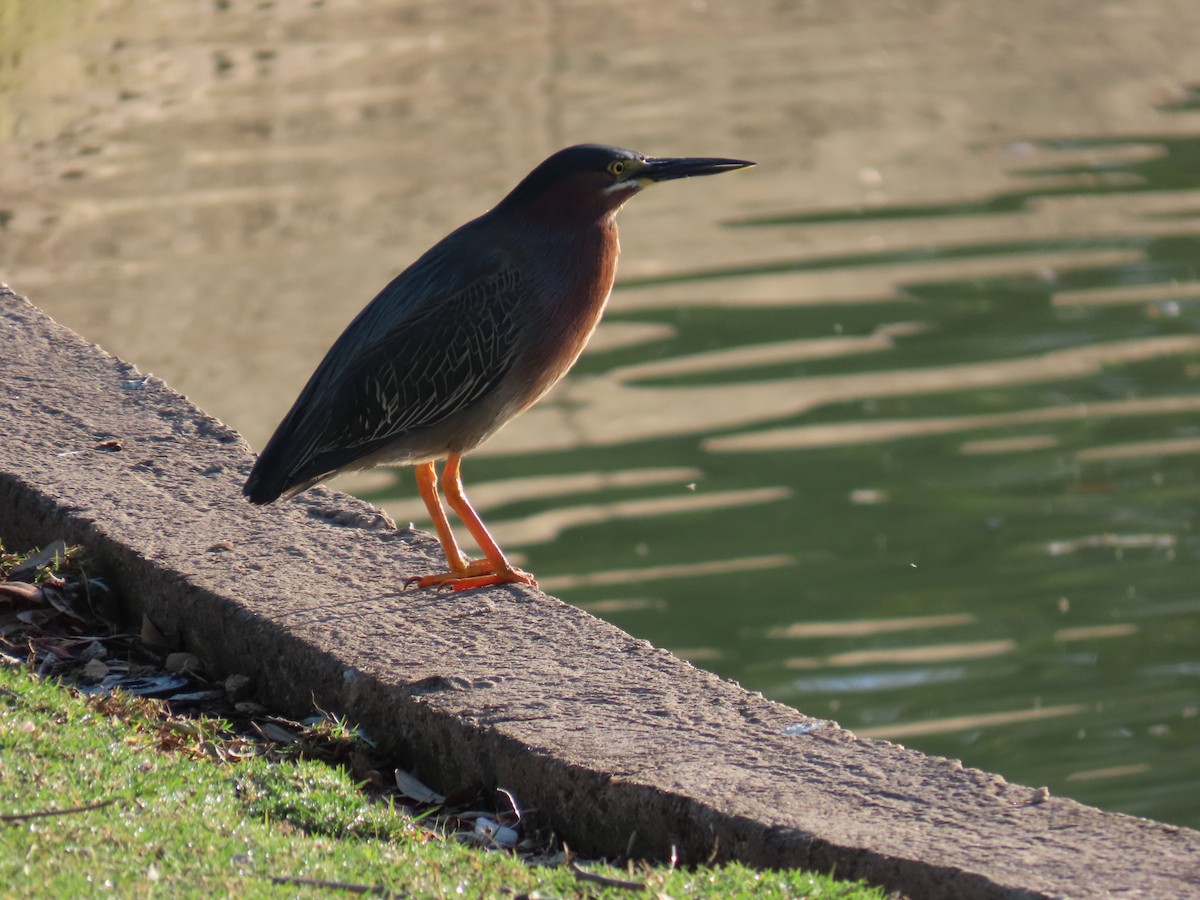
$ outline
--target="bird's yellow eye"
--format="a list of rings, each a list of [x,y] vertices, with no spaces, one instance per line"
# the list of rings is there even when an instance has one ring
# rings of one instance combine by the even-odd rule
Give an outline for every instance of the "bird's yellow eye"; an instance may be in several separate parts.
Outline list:
[[[607,167],[608,172],[614,176],[620,177],[626,169],[625,161],[617,160],[610,163]]]

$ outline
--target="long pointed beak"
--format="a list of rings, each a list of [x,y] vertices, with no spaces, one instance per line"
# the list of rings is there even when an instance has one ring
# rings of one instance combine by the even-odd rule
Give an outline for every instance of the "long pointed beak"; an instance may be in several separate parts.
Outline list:
[[[755,162],[718,158],[646,158],[644,167],[636,173],[637,178],[658,182],[682,178],[710,175],[754,166]]]

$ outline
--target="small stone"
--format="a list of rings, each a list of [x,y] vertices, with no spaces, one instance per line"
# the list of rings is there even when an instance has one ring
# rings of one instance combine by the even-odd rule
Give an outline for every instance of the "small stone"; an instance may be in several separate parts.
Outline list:
[[[200,667],[200,659],[193,654],[185,652],[174,652],[167,656],[164,663],[167,670],[171,672],[185,674],[197,671]]]
[[[232,674],[225,679],[224,684],[225,691],[231,700],[238,701],[246,699],[252,692],[251,680],[249,676],[242,674]]]

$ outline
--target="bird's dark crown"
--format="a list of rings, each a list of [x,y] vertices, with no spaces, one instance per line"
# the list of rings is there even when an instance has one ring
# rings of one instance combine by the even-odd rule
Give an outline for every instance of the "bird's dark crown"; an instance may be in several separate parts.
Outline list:
[[[548,189],[561,184],[574,176],[591,173],[604,174],[615,160],[644,160],[643,156],[635,151],[601,144],[582,144],[569,147],[554,153],[535,168],[513,189],[503,203],[518,203],[532,199]]]

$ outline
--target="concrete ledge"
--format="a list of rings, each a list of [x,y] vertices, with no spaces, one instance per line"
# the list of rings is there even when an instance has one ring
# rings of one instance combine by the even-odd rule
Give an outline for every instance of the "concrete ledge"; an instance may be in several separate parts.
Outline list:
[[[239,494],[253,456],[239,436],[160,382],[85,342],[0,285],[0,537],[16,546],[62,538],[87,546],[152,619],[218,672],[248,673],[265,700],[297,713],[318,704],[348,716],[434,787],[505,787],[579,851],[664,858],[674,845],[682,860],[738,859],[754,865],[834,870],[919,897],[1200,897],[1200,833],[1096,810],[885,742],[860,740],[833,724],[818,725],[799,713],[704,672],[536,590],[510,587],[450,596],[399,591],[404,577],[436,567],[437,543],[420,532],[396,531],[375,508],[323,488],[277,506],[254,509]]]

